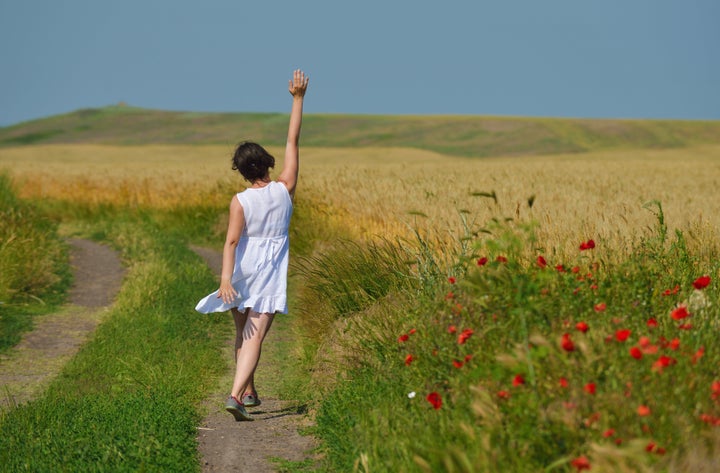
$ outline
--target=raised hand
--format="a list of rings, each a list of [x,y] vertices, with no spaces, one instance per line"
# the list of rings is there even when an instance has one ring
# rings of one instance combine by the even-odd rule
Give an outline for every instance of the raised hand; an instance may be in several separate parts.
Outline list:
[[[309,77],[305,75],[303,71],[298,69],[293,72],[293,78],[289,82],[289,91],[293,97],[304,97],[309,81]]]

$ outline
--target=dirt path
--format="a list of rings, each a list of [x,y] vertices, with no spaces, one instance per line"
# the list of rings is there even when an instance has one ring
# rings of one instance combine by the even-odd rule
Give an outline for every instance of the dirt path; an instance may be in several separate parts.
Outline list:
[[[233,340],[228,340],[225,351],[226,359],[229,360],[227,374],[221,378],[217,392],[206,400],[207,415],[198,429],[198,440],[203,472],[273,472],[277,471],[272,459],[300,462],[310,457],[310,451],[315,445],[313,437],[300,435],[298,430],[310,425],[303,406],[291,401],[281,401],[272,391],[272,380],[282,376],[282,366],[276,362],[279,358],[273,351],[278,342],[288,336],[284,321],[278,315],[263,345],[263,355],[256,373],[256,380],[262,405],[248,410],[256,421],[250,422],[237,422],[223,407],[234,374],[233,357]],[[221,273],[221,254],[215,251],[197,247],[192,247],[207,263],[216,275]]]
[[[124,270],[116,253],[106,246],[88,240],[70,239],[70,262],[75,274],[74,284],[69,293],[70,304],[56,313],[37,317],[34,321],[34,329],[24,335],[19,344],[8,353],[0,356],[0,407],[22,403],[43,391],[54,376],[77,351],[88,336],[97,326],[119,289],[124,275]]]

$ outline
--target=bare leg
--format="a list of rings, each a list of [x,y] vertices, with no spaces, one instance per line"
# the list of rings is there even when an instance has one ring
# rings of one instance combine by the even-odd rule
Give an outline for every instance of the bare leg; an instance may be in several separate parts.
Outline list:
[[[273,321],[274,314],[266,313],[258,313],[248,309],[245,324],[242,331],[242,340],[241,347],[237,352],[237,356],[236,371],[232,390],[231,394],[236,397],[240,396],[248,387],[258,363],[261,352],[262,343]]]
[[[236,308],[232,308],[231,310],[234,319],[236,330],[235,347],[235,351],[234,355],[236,364],[237,364],[238,357],[243,344],[243,332],[248,316],[249,308],[248,308],[241,312]],[[250,379],[250,380],[243,394],[248,393],[257,394],[254,383],[254,369]]]

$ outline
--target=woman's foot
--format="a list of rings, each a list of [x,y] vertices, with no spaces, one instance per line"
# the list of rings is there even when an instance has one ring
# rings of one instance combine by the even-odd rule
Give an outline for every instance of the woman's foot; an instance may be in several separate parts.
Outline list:
[[[256,407],[261,405],[261,401],[258,397],[256,393],[251,392],[249,393],[245,393],[242,398],[242,404],[246,407]]]
[[[241,402],[235,397],[231,395],[226,401],[225,405],[225,409],[229,412],[234,416],[236,421],[252,421],[253,419],[247,412],[243,403]]]

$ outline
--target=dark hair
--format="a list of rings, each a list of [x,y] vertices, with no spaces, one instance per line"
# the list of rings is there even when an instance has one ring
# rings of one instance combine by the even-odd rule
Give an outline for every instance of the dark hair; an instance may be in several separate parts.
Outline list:
[[[275,163],[274,157],[267,152],[263,147],[258,144],[253,142],[246,141],[239,144],[234,153],[232,160],[232,170],[238,170],[245,179],[251,182],[261,179],[267,176],[270,169],[274,167]]]

